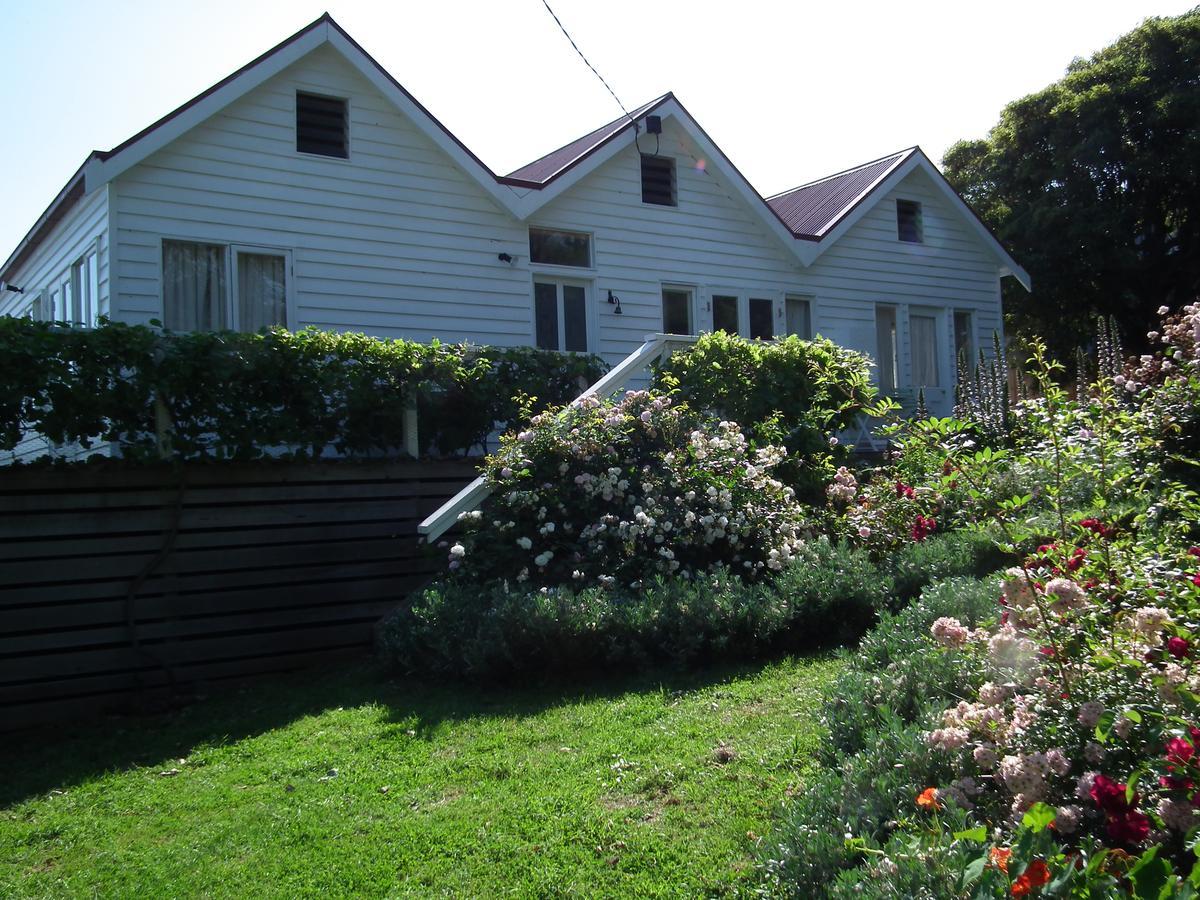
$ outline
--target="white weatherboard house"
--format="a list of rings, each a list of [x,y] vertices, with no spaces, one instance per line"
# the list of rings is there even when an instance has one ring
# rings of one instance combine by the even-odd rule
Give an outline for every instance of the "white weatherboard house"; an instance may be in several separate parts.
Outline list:
[[[671,93],[506,176],[498,176],[446,129],[331,19],[325,16],[111,151],[92,153],[0,269],[0,313],[91,324],[100,316],[135,324],[157,320],[174,330],[314,326],[394,337],[594,351],[613,365],[639,346],[647,332],[692,333],[719,328],[754,337],[818,333],[872,356],[882,389],[899,392],[924,386],[931,411],[947,412],[952,404],[956,354],[974,354],[1001,326],[1000,280],[1010,274],[1028,288],[1029,279],[918,148],[905,150],[766,199],[755,190]]]

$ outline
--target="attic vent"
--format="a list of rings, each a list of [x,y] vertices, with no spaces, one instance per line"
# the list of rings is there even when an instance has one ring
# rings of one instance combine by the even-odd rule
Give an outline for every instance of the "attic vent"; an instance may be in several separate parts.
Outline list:
[[[896,200],[898,237],[900,241],[919,243],[923,243],[923,228],[921,203],[907,200]]]
[[[347,101],[343,99],[298,92],[296,98],[296,139],[298,152],[348,159]]]
[[[664,157],[642,154],[641,162],[642,202],[656,205],[677,206],[674,157]]]

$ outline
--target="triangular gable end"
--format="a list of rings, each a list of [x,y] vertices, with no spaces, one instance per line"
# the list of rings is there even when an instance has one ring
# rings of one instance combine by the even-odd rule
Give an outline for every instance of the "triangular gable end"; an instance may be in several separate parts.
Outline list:
[[[816,244],[797,238],[749,182],[673,95],[669,94],[653,111],[664,118],[673,118],[694,142],[705,158],[708,165],[717,172],[780,245],[807,267],[815,257]],[[524,221],[586,177],[626,147],[618,137],[629,132],[634,128],[632,122],[608,138],[604,145],[597,147],[540,190],[532,190],[518,201],[517,216]]]
[[[929,175],[931,181],[942,195],[997,258],[1002,275],[1012,275],[1027,291],[1031,290],[1031,277],[1011,256],[996,237],[964,200],[920,148],[916,148],[900,164],[892,168],[842,213],[840,217],[824,232],[815,248],[814,261],[848,231],[882,199],[896,185],[915,169],[919,168]]]
[[[500,183],[494,173],[456,138],[326,13],[314,22],[234,73],[112,150],[94,155],[83,167],[87,192],[112,180],[326,43],[341,55],[466,174],[505,209],[515,214],[516,195],[509,187]]]

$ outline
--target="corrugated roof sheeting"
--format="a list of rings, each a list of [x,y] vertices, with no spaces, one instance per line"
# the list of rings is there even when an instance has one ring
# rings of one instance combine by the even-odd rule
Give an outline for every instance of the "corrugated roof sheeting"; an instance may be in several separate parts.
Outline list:
[[[631,126],[631,118],[635,121],[668,98],[669,94],[656,99],[624,116],[604,125],[585,135],[508,174],[505,179],[544,184],[587,153]]]
[[[912,151],[907,150],[777,195],[767,201],[794,234],[801,236],[819,237],[846,212],[849,207]]]

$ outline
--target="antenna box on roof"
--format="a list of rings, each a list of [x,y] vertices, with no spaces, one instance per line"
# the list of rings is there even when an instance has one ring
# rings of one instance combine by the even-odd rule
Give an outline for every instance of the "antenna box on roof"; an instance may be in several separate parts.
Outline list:
[[[662,133],[662,128],[661,117],[657,115],[648,115],[645,120],[647,133],[657,135]]]

